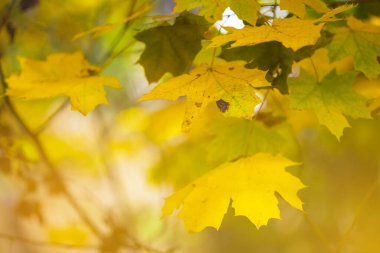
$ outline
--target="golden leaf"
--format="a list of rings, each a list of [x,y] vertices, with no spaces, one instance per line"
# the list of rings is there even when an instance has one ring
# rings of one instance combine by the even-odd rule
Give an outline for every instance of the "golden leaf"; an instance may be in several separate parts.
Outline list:
[[[158,99],[176,100],[178,97],[187,96],[187,105],[185,118],[183,126],[184,130],[188,129],[193,119],[197,117],[211,102],[216,102],[221,111],[228,116],[247,118],[251,118],[254,111],[254,106],[261,101],[257,96],[255,92],[255,88],[264,87],[269,85],[265,78],[265,72],[254,69],[248,69],[235,63],[230,63],[226,64],[211,67],[206,64],[200,65],[189,73],[173,78],[166,82],[160,84],[150,92],[143,96],[140,101]]]
[[[235,41],[231,46],[232,47],[246,46],[271,41],[279,41],[286,47],[296,50],[308,45],[314,45],[320,37],[320,32],[323,26],[322,24],[315,24],[315,21],[311,20],[303,20],[292,17],[294,18],[282,19],[274,19],[272,26],[265,25],[257,27],[246,26],[242,29],[228,29],[232,32],[226,35],[222,35],[215,37],[209,47],[218,47],[228,42]]]
[[[304,187],[299,179],[286,172],[285,167],[298,164],[280,156],[274,156],[262,153],[229,163],[225,163],[168,197],[163,208],[163,215],[171,214],[177,207],[179,210],[178,217],[184,220],[186,226],[189,231],[196,232],[200,231],[209,226],[219,228],[231,200],[236,215],[244,215],[258,227],[266,225],[269,219],[274,218],[280,219],[280,213],[275,192],[279,193],[284,199],[297,209],[302,210],[302,201],[297,197],[297,192]]]
[[[19,98],[27,100],[31,100],[62,96],[69,96],[73,110],[77,110],[86,115],[93,110],[99,104],[107,104],[108,102],[105,96],[104,86],[119,88],[121,87],[119,82],[116,78],[98,76],[99,68],[86,61],[81,52],[71,54],[65,53],[60,53],[49,55],[46,61],[42,61],[19,57],[22,71],[20,75],[12,75],[6,80],[9,86],[6,94],[12,98]]]

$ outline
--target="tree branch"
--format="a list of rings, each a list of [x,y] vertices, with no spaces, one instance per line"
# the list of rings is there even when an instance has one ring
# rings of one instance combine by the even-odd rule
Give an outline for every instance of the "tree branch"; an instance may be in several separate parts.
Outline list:
[[[49,170],[52,176],[56,181],[63,194],[74,209],[83,221],[90,229],[94,234],[97,237],[102,240],[104,237],[103,235],[92,220],[89,217],[76,200],[74,196],[67,188],[58,170],[51,161],[48,156],[38,136],[28,127],[14,107],[8,96],[4,96],[4,102],[9,111],[21,128],[30,138],[34,144],[42,161]],[[1,62],[0,63],[0,81],[5,93],[8,87],[7,83],[6,83]]]

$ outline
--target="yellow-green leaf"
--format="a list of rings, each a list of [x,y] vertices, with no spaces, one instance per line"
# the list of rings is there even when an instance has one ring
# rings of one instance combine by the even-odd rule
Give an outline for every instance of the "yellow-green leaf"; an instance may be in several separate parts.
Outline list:
[[[326,75],[322,80],[318,80],[316,76],[301,70],[300,76],[296,78],[290,78],[288,82],[290,92],[290,98],[291,104],[295,109],[306,110],[314,110],[320,123],[324,125],[339,139],[343,133],[343,129],[350,126],[345,116],[349,116],[355,118],[371,118],[369,111],[366,106],[366,99],[353,91],[353,85],[356,74],[351,72],[341,75],[337,75],[335,69]]]
[[[173,78],[166,82],[160,84],[150,92],[143,96],[140,101],[158,99],[176,100],[178,97],[187,96],[187,105],[185,118],[183,126],[185,130],[189,127],[193,119],[197,117],[211,102],[216,102],[221,111],[228,116],[251,118],[254,111],[254,106],[261,101],[255,93],[255,88],[264,87],[269,85],[265,78],[265,72],[254,69],[248,69],[235,63],[230,63],[226,64],[211,67],[206,64],[200,65],[189,73]]]
[[[167,215],[173,212],[175,208],[179,208],[178,217],[184,221],[186,226],[189,231],[196,232],[200,231],[209,226],[218,229],[231,201],[236,215],[241,215],[245,216],[258,227],[265,226],[270,218],[280,218],[280,211],[278,207],[278,201],[275,195],[277,191],[287,202],[297,209],[302,210],[302,201],[297,197],[297,192],[304,187],[301,181],[294,176],[286,172],[285,168],[297,164],[281,156],[274,156],[263,153],[258,154],[229,163],[225,163],[168,197],[163,208],[163,214]]]
[[[380,55],[380,27],[365,23],[352,17],[347,19],[347,27],[336,28],[331,30],[334,34],[333,40],[327,47],[329,51],[329,56],[332,61],[338,60],[351,55],[353,58],[355,69],[364,73],[369,78],[376,78],[380,73],[380,65],[377,59]]]
[[[58,53],[49,55],[46,61],[42,61],[20,57],[21,73],[12,75],[6,80],[9,86],[6,94],[12,98],[19,98],[27,100],[33,100],[61,96],[65,96],[69,97],[72,105],[72,109],[79,111],[85,115],[92,111],[99,104],[108,104],[104,87],[105,86],[116,88],[121,88],[119,81],[115,78],[98,76],[99,68],[87,62],[82,53],[78,52],[73,54],[65,53]]]

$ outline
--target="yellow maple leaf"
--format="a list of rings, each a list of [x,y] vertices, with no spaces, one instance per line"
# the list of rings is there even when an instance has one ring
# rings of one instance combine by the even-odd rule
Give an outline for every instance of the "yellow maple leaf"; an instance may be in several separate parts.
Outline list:
[[[275,196],[275,192],[279,193],[284,199],[297,209],[302,210],[302,201],[297,197],[297,192],[304,187],[301,181],[294,176],[286,172],[285,168],[297,164],[281,156],[274,156],[264,153],[260,153],[253,156],[242,158],[234,162],[229,163],[225,163],[168,197],[163,208],[163,215],[171,214],[176,208],[179,208],[178,217],[184,220],[186,226],[189,231],[196,232],[200,231],[209,226],[219,228],[231,200],[236,215],[244,215],[259,228],[267,223],[270,218],[280,218],[280,211],[278,207],[278,201]]]
[[[257,21],[257,14],[260,9],[260,4],[255,0],[248,0],[250,1],[242,0],[173,0],[176,4],[173,10],[174,14],[186,10],[190,11],[190,10],[199,8],[199,14],[205,17],[209,21],[215,22],[222,19],[222,15],[226,8],[229,7],[233,10],[240,19],[245,20],[253,24]]]
[[[294,18],[280,19],[274,19],[272,26],[265,25],[257,27],[246,26],[242,29],[234,29],[230,28],[231,33],[229,34],[214,37],[209,47],[218,47],[231,41],[236,41],[230,46],[233,47],[245,46],[272,41],[279,41],[286,47],[291,48],[296,51],[302,47],[309,45],[314,45],[320,37],[320,31],[322,30],[323,24],[316,24],[316,21],[312,20],[303,20],[293,17]]]
[[[281,0],[280,5],[281,9],[289,10],[291,12],[302,18],[306,15],[306,11],[305,6],[306,4],[318,12],[323,13],[327,12],[330,10],[325,3],[319,0]]]
[[[187,130],[191,124],[193,119],[197,117],[211,102],[216,102],[220,110],[227,116],[246,118],[251,118],[253,114],[255,105],[262,101],[257,97],[255,88],[268,86],[269,84],[265,79],[265,72],[257,69],[248,69],[235,63],[229,63],[227,64],[219,65],[212,67],[206,64],[200,65],[189,73],[173,78],[166,82],[160,84],[150,92],[143,96],[140,101],[159,99],[175,100],[179,97],[183,96],[187,96],[187,101],[185,118],[183,126],[184,130]]]
[[[85,115],[92,111],[99,104],[107,104],[108,102],[105,95],[104,86],[116,88],[121,88],[120,83],[116,78],[96,76],[99,72],[99,68],[86,61],[82,53],[77,52],[72,54],[66,53],[58,53],[49,55],[46,61],[42,61],[20,57],[19,59],[22,71],[19,75],[14,74],[7,79],[8,87],[6,94],[12,98],[19,98],[27,100],[31,100],[62,96],[69,96],[73,110],[77,110]]]
[[[321,17],[316,21],[319,22],[328,22],[333,21],[340,20],[340,18],[336,18],[335,15],[336,15],[349,10],[355,6],[356,5],[350,4],[346,4],[341,6],[340,6],[327,12]]]

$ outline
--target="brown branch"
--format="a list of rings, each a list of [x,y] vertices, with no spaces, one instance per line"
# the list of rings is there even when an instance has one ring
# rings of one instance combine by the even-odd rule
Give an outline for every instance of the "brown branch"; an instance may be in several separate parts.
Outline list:
[[[17,2],[16,0],[12,0],[5,8],[3,14],[1,15],[0,26],[0,32],[2,28],[7,25],[11,11],[16,3]]]
[[[58,169],[52,162],[48,156],[39,137],[39,133],[45,129],[45,128],[58,113],[66,107],[67,101],[60,106],[53,114],[49,116],[35,132],[32,131],[24,121],[13,105],[12,102],[8,96],[3,96],[4,105],[5,105],[20,127],[31,140],[37,149],[38,153],[43,164],[48,168],[51,175],[55,181],[56,181],[61,192],[82,220],[99,240],[103,242],[107,239],[107,235],[102,233],[95,223],[90,218],[84,209],[81,207],[76,199],[66,186],[64,181],[60,174]],[[119,242],[120,246],[139,250],[143,250],[147,252],[155,252],[159,253],[164,252],[171,252],[174,250],[163,251],[157,250],[142,244],[139,241],[128,234],[126,238]],[[0,234],[0,237],[7,238],[11,240],[19,240],[31,244],[38,244],[39,246],[46,245],[52,245],[52,243],[47,244],[47,242],[38,242],[23,238],[4,234]],[[8,87],[0,60],[0,81],[4,94],[5,94]],[[8,21],[9,14],[15,2],[14,0],[7,9],[7,11],[3,16],[1,26],[5,25]],[[129,24],[128,22],[124,28],[124,33],[116,38],[114,47],[116,47],[121,40]],[[129,12],[132,13],[136,2],[135,0],[130,6]],[[59,244],[60,247],[74,247],[76,246]],[[95,246],[94,247],[99,248],[99,246]],[[112,52],[112,48],[110,52]]]

